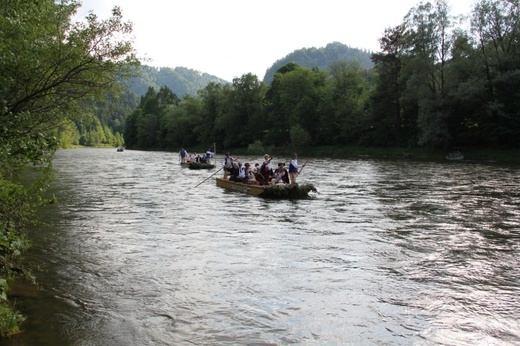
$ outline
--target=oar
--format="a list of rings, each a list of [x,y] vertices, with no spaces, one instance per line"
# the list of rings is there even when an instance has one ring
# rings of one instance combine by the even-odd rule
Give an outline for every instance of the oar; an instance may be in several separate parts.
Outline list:
[[[221,170],[225,168],[224,166],[218,170],[205,179],[195,186],[195,188],[202,184],[202,183],[206,181],[217,173],[221,171]],[[238,160],[239,157],[238,157],[233,160]]]
[[[225,168],[223,166],[222,168],[218,170],[205,179],[195,186],[196,187],[197,187],[219,172],[223,169]]]
[[[299,175],[307,163],[308,161],[307,159],[304,164],[303,164],[301,169],[300,170],[297,174]]]

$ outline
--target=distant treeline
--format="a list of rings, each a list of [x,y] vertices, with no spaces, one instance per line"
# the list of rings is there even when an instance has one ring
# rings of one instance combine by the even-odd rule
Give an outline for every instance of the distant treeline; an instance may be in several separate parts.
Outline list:
[[[520,51],[519,4],[515,1],[480,0],[471,13],[471,31],[455,29],[455,18],[450,16],[446,2],[422,3],[412,9],[401,24],[387,29],[380,40],[381,52],[370,55],[375,67],[366,69],[357,62],[337,62],[327,70],[305,68],[291,62],[278,69],[269,85],[259,81],[255,75],[246,74],[229,84],[210,83],[195,96],[178,97],[167,88],[151,89],[141,98],[138,108],[126,119],[124,138],[127,147],[145,149],[172,149],[217,143],[221,148],[246,147],[253,145],[275,146],[342,145],[353,144],[402,147],[429,146],[448,149],[454,147],[518,147],[520,142]]]

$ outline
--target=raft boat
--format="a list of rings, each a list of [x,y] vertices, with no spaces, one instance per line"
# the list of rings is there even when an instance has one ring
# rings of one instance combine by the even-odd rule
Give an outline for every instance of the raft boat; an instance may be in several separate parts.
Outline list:
[[[447,157],[445,158],[451,161],[459,161],[464,159],[464,155],[459,151],[449,152],[445,157]]]
[[[203,163],[194,161],[187,161],[185,162],[180,162],[181,167],[185,167],[191,169],[210,169],[215,168],[215,165],[207,163]]]
[[[207,163],[191,162],[188,166],[189,169],[210,169],[215,168],[215,165]]]
[[[317,192],[317,191],[313,184],[288,184],[266,185],[246,184],[244,183],[231,181],[223,178],[216,178],[216,185],[230,191],[239,192],[261,197],[277,199],[302,199],[310,197],[309,192]]]

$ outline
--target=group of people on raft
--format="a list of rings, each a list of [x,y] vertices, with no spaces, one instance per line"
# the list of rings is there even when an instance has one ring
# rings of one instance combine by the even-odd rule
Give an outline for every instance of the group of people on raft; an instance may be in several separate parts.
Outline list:
[[[193,154],[188,153],[184,148],[181,148],[179,155],[182,163],[190,162],[203,163],[201,164],[210,163],[210,159],[214,157],[214,153],[210,151],[210,149],[207,150],[206,153],[199,154],[196,152]]]
[[[229,152],[226,152],[223,163],[224,175],[224,179],[228,179],[232,181],[251,184],[267,185],[286,184],[295,184],[298,173],[305,165],[298,164],[298,155],[294,153],[289,164],[289,169],[286,169],[285,164],[286,163],[280,162],[274,170],[271,162],[272,158],[267,154],[264,155],[264,160],[261,164],[257,162],[253,168],[248,162],[243,164],[239,161],[234,159]]]

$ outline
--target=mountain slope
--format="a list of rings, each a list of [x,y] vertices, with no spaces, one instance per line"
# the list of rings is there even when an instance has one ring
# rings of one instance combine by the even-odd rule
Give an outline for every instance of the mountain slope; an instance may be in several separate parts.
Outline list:
[[[155,68],[150,66],[143,65],[139,67],[139,76],[132,78],[126,82],[130,91],[140,96],[144,95],[150,86],[158,91],[161,87],[166,86],[176,94],[180,99],[186,95],[196,95],[197,91],[204,88],[211,82],[220,83],[228,83],[227,81],[212,75],[183,67],[170,68],[168,67]]]
[[[338,42],[333,42],[322,48],[304,48],[293,52],[281,59],[276,61],[266,72],[263,81],[268,84],[272,82],[275,72],[281,67],[291,62],[295,63],[303,67],[310,68],[318,67],[321,70],[327,70],[332,63],[339,61],[358,61],[362,67],[367,68],[373,67],[373,63],[370,59],[371,52],[349,47],[348,46]]]

